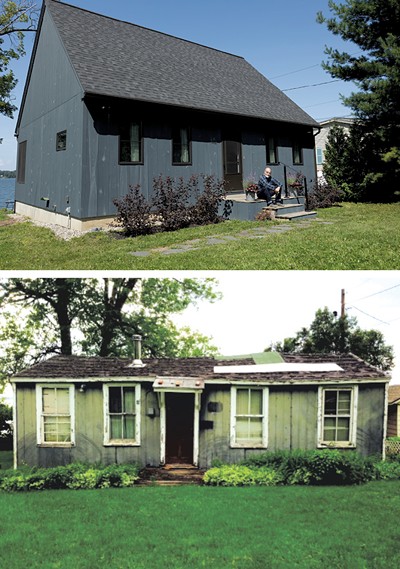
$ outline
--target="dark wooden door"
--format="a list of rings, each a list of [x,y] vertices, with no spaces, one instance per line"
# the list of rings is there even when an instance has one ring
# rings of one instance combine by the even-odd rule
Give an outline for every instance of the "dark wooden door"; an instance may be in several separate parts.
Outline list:
[[[166,463],[193,464],[193,446],[194,424],[194,395],[185,393],[181,394],[170,393],[166,393]]]
[[[226,133],[223,141],[224,165],[224,179],[226,183],[226,189],[228,193],[235,191],[243,192],[242,163],[242,148],[240,138],[238,134]]]

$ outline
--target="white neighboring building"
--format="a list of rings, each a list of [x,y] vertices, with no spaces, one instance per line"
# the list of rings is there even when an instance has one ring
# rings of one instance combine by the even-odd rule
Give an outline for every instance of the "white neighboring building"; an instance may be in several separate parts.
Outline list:
[[[315,140],[315,147],[317,170],[317,174],[320,178],[323,174],[323,166],[325,158],[325,151],[328,134],[333,126],[338,126],[343,128],[345,132],[349,132],[349,130],[355,119],[351,118],[336,117],[320,122],[320,132],[316,135]]]

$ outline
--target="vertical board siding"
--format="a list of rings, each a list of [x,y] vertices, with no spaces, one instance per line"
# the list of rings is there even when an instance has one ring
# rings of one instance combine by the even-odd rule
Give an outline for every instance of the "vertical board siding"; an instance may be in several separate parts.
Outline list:
[[[365,455],[374,454],[381,454],[383,449],[383,433],[384,429],[383,420],[383,412],[385,400],[385,392],[383,384],[374,386],[364,385],[359,387],[358,406],[357,435],[356,444],[357,451]]]
[[[32,71],[22,113],[18,137],[19,142],[27,141],[25,184],[16,183],[16,201],[46,210],[63,214],[68,206],[79,215],[80,208],[82,158],[82,89],[70,64],[51,19],[50,15],[46,12],[43,22]],[[67,130],[67,143],[66,150],[56,152],[56,133]],[[40,198],[49,198],[48,204]]]

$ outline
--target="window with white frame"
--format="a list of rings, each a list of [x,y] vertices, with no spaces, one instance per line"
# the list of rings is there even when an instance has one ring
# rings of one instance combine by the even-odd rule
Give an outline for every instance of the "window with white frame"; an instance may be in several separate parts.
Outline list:
[[[38,385],[36,393],[37,401],[37,443],[41,445],[52,446],[70,446],[74,444],[74,386],[64,385]]]
[[[322,148],[321,147],[317,147],[316,150],[316,159],[317,165],[322,165],[324,161],[324,152]]]
[[[140,445],[140,385],[123,385],[108,385],[104,386],[105,431],[104,443],[112,445]]]
[[[231,392],[231,446],[235,447],[260,448],[267,447],[267,423],[268,401],[268,389],[259,387],[232,387]]]
[[[348,447],[352,447],[356,446],[357,403],[358,393],[357,386],[345,388],[320,388],[319,393],[319,423],[318,442],[319,446]]]

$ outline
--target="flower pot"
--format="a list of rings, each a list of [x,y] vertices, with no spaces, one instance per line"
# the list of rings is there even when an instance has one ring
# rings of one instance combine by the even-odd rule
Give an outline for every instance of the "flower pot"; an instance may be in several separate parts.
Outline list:
[[[256,201],[257,198],[257,194],[254,192],[250,192],[246,191],[246,201]]]

